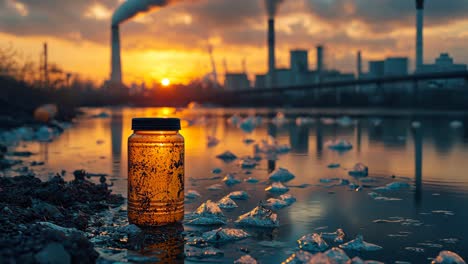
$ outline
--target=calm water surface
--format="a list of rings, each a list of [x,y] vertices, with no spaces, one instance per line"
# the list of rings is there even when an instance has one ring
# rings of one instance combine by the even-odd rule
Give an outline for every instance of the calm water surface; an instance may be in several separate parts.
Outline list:
[[[208,261],[230,263],[244,254],[245,250],[263,263],[277,263],[286,259],[297,247],[296,240],[308,233],[332,232],[341,227],[347,235],[345,241],[351,240],[358,234],[364,235],[365,240],[382,246],[383,250],[375,252],[347,252],[349,256],[359,256],[364,259],[373,259],[390,263],[397,261],[409,261],[415,263],[427,263],[443,249],[456,252],[466,259],[468,255],[468,229],[465,224],[468,219],[468,123],[459,128],[450,127],[450,121],[463,120],[463,116],[428,116],[417,118],[404,115],[376,120],[375,116],[362,116],[347,126],[318,121],[307,126],[297,126],[292,118],[287,125],[277,126],[271,123],[271,119],[264,117],[262,125],[249,134],[229,124],[226,117],[237,112],[244,115],[251,115],[278,112],[265,110],[225,110],[221,109],[203,110],[177,110],[170,108],[148,108],[144,109],[121,108],[117,109],[85,109],[85,115],[79,118],[74,126],[53,142],[45,144],[29,143],[24,147],[39,154],[30,159],[47,162],[43,167],[34,169],[46,175],[66,170],[68,179],[72,178],[71,172],[76,169],[84,169],[90,172],[108,174],[114,191],[126,196],[127,168],[127,139],[131,132],[131,121],[132,117],[155,116],[177,116],[184,119],[182,132],[186,143],[186,190],[197,190],[203,197],[186,205],[186,213],[191,212],[208,199],[216,201],[232,191],[245,190],[250,194],[250,200],[238,202],[239,208],[225,213],[229,220],[227,227],[231,227],[238,216],[254,208],[259,201],[272,197],[263,190],[267,187],[268,171],[267,161],[261,161],[260,165],[248,176],[236,163],[226,164],[214,157],[228,149],[238,156],[253,155],[253,146],[243,143],[243,139],[250,138],[259,141],[270,135],[283,144],[290,144],[293,151],[279,157],[274,166],[286,168],[297,176],[289,186],[311,184],[304,188],[291,188],[289,193],[297,197],[297,203],[278,212],[280,227],[274,230],[249,230],[254,236],[250,239],[217,247],[224,251],[224,258],[215,258]],[[212,177],[211,170],[216,167],[223,168],[223,177],[227,172],[236,173],[238,178],[256,177],[261,181],[257,184],[244,183],[218,191],[208,191],[207,187],[222,180],[199,180]],[[374,188],[394,181],[410,182],[412,189],[387,193],[383,195],[403,199],[398,201],[376,201],[367,194]],[[360,161],[369,167],[369,177],[374,178],[376,182],[362,183],[348,176],[347,170]],[[331,187],[326,183],[320,183],[320,178],[346,178],[365,187],[357,193],[346,186]],[[355,146],[351,151],[340,154],[327,148],[326,141],[335,139],[347,139]],[[401,217],[418,221],[417,225],[397,223],[373,223],[378,219],[387,219],[391,217]],[[207,147],[207,136],[215,136],[222,141],[215,147]],[[110,113],[110,118],[93,118],[89,116],[103,111]],[[329,163],[340,163],[342,168],[334,169],[326,168]],[[421,128],[413,128],[411,124],[415,119],[421,122]],[[420,248],[422,252],[415,252],[410,248]],[[185,230],[197,230],[186,225]],[[305,114],[318,112],[303,110]]]

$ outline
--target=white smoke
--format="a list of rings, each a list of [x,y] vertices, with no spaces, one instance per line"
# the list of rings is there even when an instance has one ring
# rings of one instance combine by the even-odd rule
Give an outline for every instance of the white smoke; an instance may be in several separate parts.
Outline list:
[[[162,7],[167,5],[173,2],[176,2],[176,0],[127,0],[117,8],[112,17],[112,25],[117,25],[135,16],[140,13],[147,12],[155,8]]]
[[[280,4],[285,0],[265,0],[265,4],[269,18],[274,18],[276,14]]]

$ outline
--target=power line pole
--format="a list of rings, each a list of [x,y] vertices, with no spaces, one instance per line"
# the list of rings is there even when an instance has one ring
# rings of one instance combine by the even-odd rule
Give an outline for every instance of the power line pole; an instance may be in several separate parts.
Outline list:
[[[44,42],[43,47],[43,59],[44,57],[43,64],[44,62],[43,69],[44,79],[45,87],[47,88],[49,87],[49,83],[48,66],[48,47],[47,42]]]

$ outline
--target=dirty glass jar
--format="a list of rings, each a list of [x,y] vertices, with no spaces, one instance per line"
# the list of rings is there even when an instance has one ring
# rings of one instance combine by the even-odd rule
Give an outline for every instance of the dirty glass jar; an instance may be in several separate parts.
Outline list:
[[[128,217],[130,223],[143,227],[150,227],[170,224],[182,221],[184,216],[184,138],[179,134],[180,126],[180,120],[176,118],[133,118],[131,127],[134,132],[128,139]]]

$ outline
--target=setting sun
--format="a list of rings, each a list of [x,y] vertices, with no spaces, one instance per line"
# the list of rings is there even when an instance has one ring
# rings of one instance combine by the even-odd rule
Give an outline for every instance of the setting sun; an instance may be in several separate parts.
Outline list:
[[[161,82],[162,85],[167,87],[168,86],[169,86],[171,82],[170,81],[168,78],[163,78]]]

